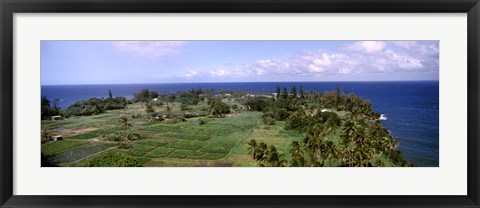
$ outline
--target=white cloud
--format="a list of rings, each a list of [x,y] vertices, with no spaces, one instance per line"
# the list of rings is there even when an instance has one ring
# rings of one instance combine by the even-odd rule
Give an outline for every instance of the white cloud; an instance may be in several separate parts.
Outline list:
[[[382,41],[359,41],[347,47],[347,49],[353,51],[358,52],[375,53],[380,52],[385,49],[386,43]]]
[[[215,71],[210,71],[210,75],[213,77],[245,77],[253,75],[252,70],[248,69],[230,68],[222,68],[224,69],[213,70]]]
[[[187,71],[189,72],[185,73],[185,77],[187,78],[191,78],[202,75],[197,71],[190,70],[192,71]]]
[[[307,52],[283,59],[268,59],[260,60],[240,68],[226,68],[210,71],[211,77],[242,77],[267,76],[283,76],[285,77],[308,76],[335,75],[379,73],[392,73],[392,77],[397,72],[438,72],[438,59],[439,54],[437,41],[410,41],[406,42],[402,41],[358,41],[345,46],[339,47],[328,51],[320,50]]]
[[[186,43],[182,41],[116,41],[112,43],[114,47],[121,51],[129,54],[133,56],[144,57],[159,57],[167,55],[180,53],[179,52],[178,48]]]
[[[311,64],[309,66],[308,64],[308,68],[310,72],[314,72],[315,73],[324,71],[324,69],[318,66]]]

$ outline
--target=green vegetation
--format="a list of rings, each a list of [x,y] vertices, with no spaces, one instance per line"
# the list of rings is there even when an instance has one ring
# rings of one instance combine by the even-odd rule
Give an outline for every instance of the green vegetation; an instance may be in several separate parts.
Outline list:
[[[269,103],[264,100],[255,100],[250,102],[252,109],[263,110],[263,123],[273,125],[276,120],[286,120],[285,129],[300,131],[303,135],[303,141],[291,141],[289,152],[279,152],[274,145],[269,145],[263,142],[258,142],[253,139],[249,142],[249,154],[262,166],[274,167],[289,166],[309,166],[313,167],[332,166],[346,166],[350,167],[357,166],[365,167],[376,166],[412,166],[403,159],[402,153],[397,150],[398,144],[385,128],[381,126],[378,113],[374,112],[369,101],[364,100],[353,94],[343,95],[338,85],[335,91],[323,93],[313,92],[306,94],[302,88],[301,97],[297,96],[296,87],[292,87],[291,95],[285,95],[285,88],[282,97]],[[289,115],[286,119],[281,114]],[[262,109],[258,107],[261,102]]]
[[[173,166],[211,166],[215,167],[244,166],[283,167],[327,166],[331,167],[344,166],[409,166],[397,148],[398,144],[378,120],[379,114],[373,111],[370,103],[353,94],[343,94],[340,88],[330,92],[306,92],[301,86],[288,89],[277,85],[276,96],[261,94],[254,95],[243,91],[192,89],[188,91],[161,95],[154,91],[145,89],[135,94],[131,102],[123,98],[114,98],[109,90],[107,99],[94,98],[76,103],[65,109],[51,108],[48,100],[42,97],[42,147],[42,166],[105,167]],[[65,119],[52,121],[49,116],[58,112],[50,113],[56,109]],[[51,141],[52,135],[62,135],[65,140]]]
[[[139,158],[135,158],[130,156],[125,153],[116,151],[111,151],[113,152],[108,152],[97,157],[96,157],[88,162],[86,166],[91,167],[141,167],[144,163],[148,161],[148,159]]]
[[[136,93],[133,95],[134,97],[132,101],[135,102],[148,102],[152,99],[159,97],[159,94],[155,91],[150,91],[147,89],[142,89],[140,92]]]
[[[67,117],[75,116],[92,115],[96,115],[104,112],[107,110],[121,109],[125,108],[127,104],[127,100],[123,97],[118,97],[114,98],[110,98],[104,99],[92,98],[88,100],[78,102],[70,106],[60,113]]]
[[[54,116],[59,115],[60,111],[61,110],[57,107],[56,102],[54,102],[54,106],[52,108],[50,100],[47,99],[47,97],[43,96],[41,98],[41,118],[44,119],[48,119],[52,116]]]
[[[89,143],[87,141],[75,140],[59,140],[61,141],[47,143],[42,145],[42,153],[47,156],[54,155],[73,148],[79,146]]]

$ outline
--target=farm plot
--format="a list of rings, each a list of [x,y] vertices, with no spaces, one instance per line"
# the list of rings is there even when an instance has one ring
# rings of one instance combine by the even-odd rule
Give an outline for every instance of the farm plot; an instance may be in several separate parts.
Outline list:
[[[116,144],[95,142],[87,145],[86,145],[66,151],[49,158],[49,162],[53,163],[54,164],[59,164],[72,162],[86,157],[104,150],[108,149],[108,148],[116,146]]]
[[[276,137],[283,131],[282,124],[278,126],[271,126],[269,131],[263,131],[264,125],[261,121],[262,112],[250,112],[236,116],[221,118],[192,118],[184,122],[169,124],[149,122],[142,118],[141,108],[131,108],[123,110],[113,111],[103,115],[68,118],[62,121],[51,122],[46,120],[43,124],[49,129],[66,127],[80,130],[65,134],[65,140],[50,142],[42,145],[42,152],[51,163],[70,166],[94,166],[100,164],[106,166],[118,166],[123,164],[127,166],[164,166],[168,167],[189,166],[252,166],[253,162],[248,155],[247,143],[251,138]],[[108,142],[101,136],[122,131],[117,116],[134,112],[136,116],[130,120],[132,129],[142,135],[142,139],[128,142]],[[196,121],[200,119],[204,120],[206,124],[198,125],[190,121]],[[288,138],[280,140],[283,148],[283,141],[287,142]],[[112,150],[104,151],[115,146],[119,147]],[[114,161],[113,157],[119,157],[119,161]],[[80,121],[75,126],[76,118]],[[292,135],[281,135],[289,138]],[[91,129],[88,131],[81,131],[84,129]]]
[[[61,140],[56,142],[51,142],[44,144],[41,146],[42,154],[46,156],[49,156],[57,154],[73,148],[79,146],[89,143],[87,141],[75,140]]]

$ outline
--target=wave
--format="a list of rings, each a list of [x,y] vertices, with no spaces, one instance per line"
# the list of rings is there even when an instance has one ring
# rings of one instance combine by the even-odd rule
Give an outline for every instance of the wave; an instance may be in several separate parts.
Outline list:
[[[387,120],[387,118],[385,114],[381,114],[379,118],[379,120]]]

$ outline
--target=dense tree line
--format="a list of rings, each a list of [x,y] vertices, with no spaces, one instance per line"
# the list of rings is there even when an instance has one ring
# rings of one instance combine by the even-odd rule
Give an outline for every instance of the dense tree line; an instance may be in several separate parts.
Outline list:
[[[127,106],[128,100],[124,97],[112,97],[112,93],[109,89],[109,96],[107,99],[91,98],[90,99],[77,102],[64,109],[58,108],[55,101],[53,107],[51,107],[50,101],[44,96],[41,97],[41,115],[42,119],[48,119],[52,116],[56,116],[59,115],[67,117],[76,116],[92,115],[96,115],[104,112],[108,110],[123,109]]]
[[[77,102],[62,110],[62,115],[68,117],[73,116],[96,115],[103,113],[108,110],[123,109],[127,106],[128,102],[125,97],[116,97],[114,98],[101,99],[97,98],[91,98],[87,100]]]

